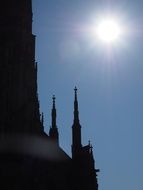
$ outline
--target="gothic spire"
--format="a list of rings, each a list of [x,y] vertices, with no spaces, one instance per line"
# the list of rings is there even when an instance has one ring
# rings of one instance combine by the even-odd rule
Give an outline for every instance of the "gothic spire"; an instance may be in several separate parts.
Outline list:
[[[77,93],[77,89],[75,86],[74,92],[75,90],[75,94],[74,107],[74,122],[75,124],[79,124],[79,115],[78,106]]]
[[[53,96],[52,100],[53,98],[53,105],[51,115],[52,118],[50,131],[49,132],[49,136],[53,139],[51,140],[55,140],[58,144],[58,140],[59,136],[57,127],[56,122],[56,112],[55,99],[56,99],[54,95]]]
[[[74,92],[75,90],[74,105],[74,117],[72,129],[72,156],[73,158],[78,156],[80,152],[82,146],[81,143],[81,126],[79,121],[79,117],[78,104],[77,92],[77,88],[75,86]]]
[[[56,128],[56,112],[55,103],[55,99],[56,99],[54,95],[53,94],[53,98],[51,99],[53,99],[53,103],[52,114],[52,128]]]

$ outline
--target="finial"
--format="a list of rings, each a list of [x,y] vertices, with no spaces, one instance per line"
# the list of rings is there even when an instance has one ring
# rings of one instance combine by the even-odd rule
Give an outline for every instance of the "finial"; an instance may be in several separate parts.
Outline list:
[[[53,109],[55,106],[55,99],[56,99],[54,94],[52,98],[53,100]]]
[[[53,98],[53,102],[55,102],[55,98],[56,99],[54,94],[52,100]]]
[[[91,155],[93,155],[93,146],[91,144],[90,151]]]
[[[74,89],[75,93],[77,92],[77,88],[76,85]]]
[[[93,154],[93,148],[92,144],[89,144],[90,148],[90,153]]]
[[[77,101],[77,89],[76,85],[74,89],[75,93],[75,101]]]

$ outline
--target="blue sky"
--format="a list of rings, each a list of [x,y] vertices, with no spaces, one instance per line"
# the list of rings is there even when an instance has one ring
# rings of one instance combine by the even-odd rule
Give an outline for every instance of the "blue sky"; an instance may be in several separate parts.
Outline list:
[[[143,51],[143,2],[139,0],[134,1],[130,0],[119,1],[111,0],[71,0],[33,0],[33,32],[36,36],[36,60],[38,63],[38,81],[39,89],[40,109],[44,112],[45,122],[45,131],[48,131],[51,121],[52,94],[56,94],[57,120],[60,136],[60,146],[69,154],[71,154],[71,128],[73,120],[73,112],[74,86],[76,85],[78,89],[78,94],[80,115],[80,119],[82,127],[82,145],[87,144],[90,138],[93,147],[96,167],[100,169],[99,178],[99,190],[135,190],[143,190],[143,150],[142,146],[143,142]],[[117,17],[127,32],[122,37],[119,42],[113,45],[110,49],[104,44],[94,39],[92,35],[87,29],[97,19],[99,15],[104,17],[108,13]]]

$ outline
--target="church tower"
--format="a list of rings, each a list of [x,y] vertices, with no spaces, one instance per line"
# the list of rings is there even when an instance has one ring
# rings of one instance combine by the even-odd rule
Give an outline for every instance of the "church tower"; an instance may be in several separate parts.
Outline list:
[[[82,146],[81,137],[81,127],[79,119],[79,115],[77,93],[77,88],[74,89],[74,118],[72,128],[72,158],[65,153],[59,145],[59,135],[56,120],[56,113],[55,96],[53,96],[53,102],[51,115],[52,119],[49,137],[44,131],[43,127],[44,117],[39,112],[39,105],[37,89],[37,64],[35,61],[35,37],[32,33],[32,0],[5,0],[1,2],[0,11],[0,92],[0,174],[1,178],[0,183],[0,187],[5,187],[5,189],[13,189],[17,190],[22,189],[32,189],[43,190],[47,189],[52,190],[76,190],[74,189],[98,190],[97,177],[98,170],[95,170],[95,162],[93,156],[92,147],[90,143],[86,146]],[[52,140],[56,143],[51,143]]]
[[[75,92],[74,107],[74,119],[72,127],[72,144],[73,142],[72,147],[72,157],[75,158],[78,156],[81,151],[82,146],[81,143],[81,127],[79,119],[78,103],[77,94],[77,90],[76,86],[74,90]]]
[[[0,79],[0,86],[1,90],[0,97],[0,134],[14,133],[26,133],[30,134],[37,133],[43,131],[42,125],[40,120],[39,105],[37,91],[37,63],[35,63],[35,37],[32,33],[32,0],[6,0],[2,2],[0,8],[0,20],[1,24],[0,31]]]
[[[52,122],[50,123],[52,123],[49,133],[50,138],[55,142],[58,144],[59,144],[59,136],[57,127],[56,122],[56,114],[55,99],[56,99],[54,95],[53,98],[53,105],[51,114],[52,120]]]

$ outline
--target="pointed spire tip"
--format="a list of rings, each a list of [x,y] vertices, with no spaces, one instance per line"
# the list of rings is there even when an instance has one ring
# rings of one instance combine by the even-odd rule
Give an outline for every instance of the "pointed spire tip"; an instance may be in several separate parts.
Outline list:
[[[54,101],[56,98],[54,94],[52,98]]]
[[[75,85],[74,91],[77,92],[77,87]]]

